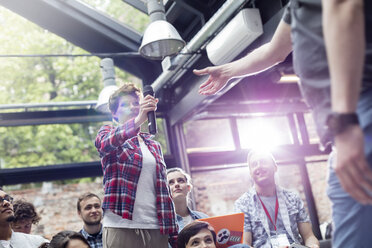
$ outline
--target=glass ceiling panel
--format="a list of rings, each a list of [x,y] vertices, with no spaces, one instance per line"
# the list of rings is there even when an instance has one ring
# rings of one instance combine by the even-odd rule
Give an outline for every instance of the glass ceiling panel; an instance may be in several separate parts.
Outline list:
[[[94,144],[97,133],[101,126],[108,123],[97,122],[99,123],[65,124],[26,126],[12,127],[0,127],[0,169],[9,168],[37,166],[84,162],[96,161],[100,160],[99,155]],[[157,118],[158,128],[158,132],[155,139],[161,144],[164,154],[168,154],[167,144],[166,140],[164,127],[162,118]],[[142,131],[147,132],[147,128],[145,126]]]
[[[117,21],[123,24],[127,25],[131,27],[138,32],[143,33],[147,26],[150,22],[149,16],[147,14],[140,11],[130,5],[126,3],[122,0],[78,0],[85,3],[89,5],[98,11],[102,12],[108,15],[113,18]]]
[[[205,120],[191,121],[184,124],[184,131],[186,140],[187,148],[187,152],[198,152],[221,151],[227,151],[234,150],[235,148],[231,131],[230,123],[228,119],[217,119],[213,120]]]
[[[292,137],[291,137],[289,124],[286,116],[275,116],[273,117],[256,117],[252,118],[238,119],[237,122],[241,146],[244,149],[265,149],[270,150],[275,148],[276,146],[288,144],[292,144]]]
[[[0,58],[0,104],[11,104],[34,103],[78,101],[97,100],[99,94],[103,86],[100,65],[100,60],[98,57],[84,56],[73,57],[68,55],[85,54],[90,55],[86,51],[76,46],[62,38],[42,28],[37,25],[5,8],[0,7],[0,27],[2,31],[0,34],[0,54],[12,56]],[[116,80],[117,85],[121,85],[124,82],[132,82],[140,85],[141,80],[134,76],[122,70],[115,68]],[[54,54],[65,55],[57,57],[47,57]],[[33,57],[16,57],[23,55],[36,55]]]
[[[311,144],[319,144],[320,142],[319,136],[317,135],[316,126],[313,118],[312,113],[305,113],[304,116],[305,121],[307,130],[309,135],[309,139]]]

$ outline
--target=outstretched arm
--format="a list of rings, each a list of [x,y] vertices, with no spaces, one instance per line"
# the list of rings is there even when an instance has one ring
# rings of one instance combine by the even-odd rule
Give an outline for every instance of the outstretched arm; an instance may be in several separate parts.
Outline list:
[[[322,0],[323,14],[323,30],[331,79],[331,89],[332,111],[340,113],[354,113],[356,112],[361,86],[365,52],[365,35],[364,12],[363,0]],[[366,193],[366,189],[372,190],[372,172],[369,166],[364,153],[364,140],[362,131],[359,125],[351,125],[335,137],[335,142],[337,153],[335,171],[339,178],[342,187],[355,199],[363,204],[372,203],[372,197]]]
[[[240,77],[252,74],[254,74],[267,69],[283,61],[289,54],[292,50],[290,25],[286,23],[282,20],[278,26],[271,41],[267,44],[263,45],[239,60],[219,66],[213,66],[198,70],[194,70],[194,73],[199,76],[204,75],[209,75],[207,81],[200,85],[199,93],[203,95],[210,95],[214,94],[223,88],[227,84],[228,80],[234,77]]]

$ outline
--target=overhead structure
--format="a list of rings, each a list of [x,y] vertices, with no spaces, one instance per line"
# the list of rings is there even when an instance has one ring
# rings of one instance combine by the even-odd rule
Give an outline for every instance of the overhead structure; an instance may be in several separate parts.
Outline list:
[[[146,58],[151,59],[157,60],[161,60],[168,56],[171,56],[176,54],[185,46],[185,42],[178,33],[176,29],[166,20],[165,11],[162,1],[154,0],[147,0],[148,13],[150,17],[151,22],[144,32],[142,43],[139,49],[140,54]]]
[[[282,147],[287,151],[280,159],[287,157],[293,158],[292,162],[301,166],[301,173],[309,208],[315,211],[311,213],[313,223],[316,223],[316,213],[306,169],[305,157],[322,154],[317,145],[310,142],[304,115],[309,111],[303,100],[296,83],[278,83],[282,75],[293,75],[293,69],[291,55],[282,63],[262,73],[242,79],[233,80],[215,96],[202,96],[197,93],[199,86],[207,78],[195,76],[191,71],[195,68],[201,68],[212,65],[211,50],[214,42],[219,44],[219,40],[230,33],[229,23],[241,10],[255,8],[256,16],[247,15],[253,20],[259,18],[261,29],[257,31],[251,41],[243,44],[238,39],[245,42],[248,40],[238,36],[233,42],[229,42],[230,47],[224,51],[228,56],[215,57],[218,65],[242,57],[247,53],[267,42],[271,39],[282,17],[284,7],[290,0],[180,0],[166,1],[150,0],[147,8],[142,0],[122,0],[142,12],[148,12],[152,21],[144,35],[123,24],[116,21],[77,0],[0,0],[0,4],[91,53],[127,53],[127,56],[113,57],[113,64],[141,79],[144,85],[152,85],[159,100],[157,112],[164,120],[169,143],[169,152],[165,156],[169,164],[179,166],[190,172],[197,170],[217,169],[227,165],[233,166],[244,163],[247,150],[240,143],[238,130],[239,118],[251,117],[252,115],[281,116],[288,122],[291,130],[292,143]],[[227,151],[199,152],[188,152],[184,127],[184,123],[192,121],[226,119],[231,127],[234,149]],[[108,120],[110,116],[100,113],[93,114],[92,108],[83,110],[39,112],[35,115],[20,112],[14,113],[1,113],[0,126],[10,126],[65,123]],[[105,90],[115,88],[114,77],[104,73]],[[13,176],[23,182],[33,178],[21,176],[30,172],[19,169]],[[11,170],[0,174],[0,184],[2,175],[11,175]],[[66,115],[69,119],[57,118],[58,114]],[[82,176],[84,171],[78,170],[77,175]],[[99,163],[85,165],[92,168]],[[99,99],[97,109],[102,104]],[[75,167],[72,163],[67,168]],[[102,59],[103,69],[105,64]]]
[[[118,88],[115,81],[115,73],[113,61],[111,58],[105,58],[103,59],[102,59],[100,64],[102,75],[104,88],[102,90],[99,95],[98,101],[95,107],[97,111],[104,113],[110,113],[110,111],[108,105],[109,99],[110,97]]]

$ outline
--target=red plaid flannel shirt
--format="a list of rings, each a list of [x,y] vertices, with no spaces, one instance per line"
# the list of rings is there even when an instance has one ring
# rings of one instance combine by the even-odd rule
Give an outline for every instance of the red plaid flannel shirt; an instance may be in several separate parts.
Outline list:
[[[122,125],[117,126],[107,125],[102,126],[97,135],[95,145],[100,155],[103,172],[104,196],[102,209],[108,209],[125,219],[132,219],[133,210],[137,186],[142,166],[142,154],[137,136],[139,129],[135,129],[134,119],[132,119]],[[160,145],[159,143],[151,139],[151,135],[144,133],[140,133],[140,135],[155,158],[156,162],[156,203],[159,225],[161,234],[170,234],[172,244],[177,235],[176,217],[173,202],[170,195],[166,177],[166,166],[163,157]]]

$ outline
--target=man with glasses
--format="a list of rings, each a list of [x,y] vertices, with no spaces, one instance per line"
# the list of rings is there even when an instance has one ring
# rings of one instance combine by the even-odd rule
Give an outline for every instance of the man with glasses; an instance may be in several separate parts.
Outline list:
[[[39,247],[42,243],[49,242],[49,241],[40,236],[16,232],[13,232],[11,226],[11,222],[15,219],[14,214],[12,202],[13,202],[13,198],[5,192],[0,187],[0,248],[35,248]]]
[[[319,243],[312,231],[311,225],[303,203],[297,194],[281,188],[275,184],[275,174],[277,170],[277,166],[273,157],[270,153],[254,151],[249,152],[247,160],[250,171],[250,175],[254,183],[254,187],[240,197],[235,203],[235,210],[238,212],[243,212],[245,216],[243,243],[255,247],[284,247],[294,243],[298,244],[303,243],[308,247],[315,248],[319,248]]]

